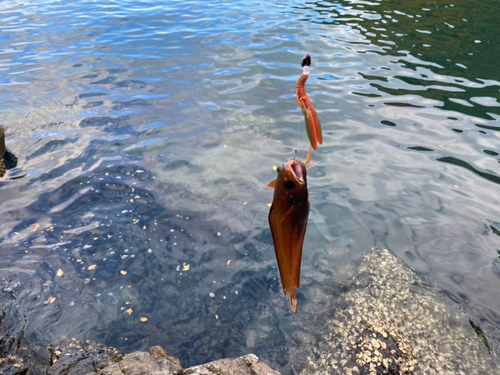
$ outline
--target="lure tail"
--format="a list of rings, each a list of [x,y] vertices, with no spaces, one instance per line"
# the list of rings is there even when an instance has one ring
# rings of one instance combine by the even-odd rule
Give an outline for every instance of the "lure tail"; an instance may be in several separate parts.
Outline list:
[[[303,111],[305,122],[306,129],[311,146],[315,151],[318,145],[323,143],[321,123],[315,109],[312,104],[308,96],[301,98],[304,106]]]

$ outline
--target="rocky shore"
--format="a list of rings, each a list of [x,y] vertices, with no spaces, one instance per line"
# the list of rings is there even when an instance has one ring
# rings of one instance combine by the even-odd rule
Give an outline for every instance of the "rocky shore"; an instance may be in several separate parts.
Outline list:
[[[184,369],[179,359],[166,353],[161,346],[153,346],[146,352],[139,351],[123,355],[115,349],[92,341],[81,342],[74,338],[63,337],[54,345],[49,348],[50,356],[50,362],[44,371],[36,371],[50,375],[144,375],[148,374],[161,375],[279,375],[280,373],[260,362],[257,356],[250,354],[242,357],[223,359]],[[26,350],[19,350],[16,345],[16,340],[5,334],[0,334],[0,373],[4,375],[26,375],[34,373],[31,368],[33,364],[33,359]]]
[[[500,373],[497,361],[497,347],[465,313],[452,312],[427,281],[386,249],[375,248],[349,265],[336,276],[331,285],[325,287],[325,294],[331,295],[331,303],[322,314],[312,312],[310,327],[304,331],[300,345],[293,345],[289,352],[290,374],[342,374],[363,375],[392,374],[479,375]],[[7,375],[123,375],[153,374],[158,375],[279,375],[252,353],[238,358],[223,359],[184,369],[179,359],[166,353],[160,346],[151,347],[148,351],[122,354],[116,349],[91,341],[81,342],[74,338],[63,337],[49,347],[46,358],[32,349],[24,336],[25,326],[9,327],[9,333],[2,331],[2,320],[6,320],[5,310],[1,310],[0,319],[0,373]],[[4,280],[0,280],[0,309],[5,308],[6,298],[14,288]]]

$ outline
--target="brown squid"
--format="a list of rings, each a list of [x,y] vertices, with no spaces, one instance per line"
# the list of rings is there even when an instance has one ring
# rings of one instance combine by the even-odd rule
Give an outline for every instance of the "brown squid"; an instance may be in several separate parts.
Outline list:
[[[271,231],[283,289],[285,295],[289,291],[290,305],[293,313],[297,313],[298,307],[295,288],[299,288],[299,282],[303,243],[308,219],[309,207],[306,173],[306,167],[302,162],[294,158],[277,167],[278,178],[267,185],[275,189],[274,195],[268,218]]]

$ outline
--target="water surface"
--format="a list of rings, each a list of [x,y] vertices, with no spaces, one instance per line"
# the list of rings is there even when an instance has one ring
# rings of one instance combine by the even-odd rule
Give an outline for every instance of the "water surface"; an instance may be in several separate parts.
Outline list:
[[[313,2],[231,1],[48,1],[3,1],[0,5],[2,21],[0,65],[0,123],[6,127],[7,146],[20,160],[0,182],[0,279],[15,286],[4,328],[25,325],[26,336],[40,353],[60,335],[96,340],[126,352],[162,345],[168,353],[179,357],[185,367],[224,357],[256,353],[264,362],[287,375],[296,365],[287,354],[295,332],[306,324],[299,311],[312,312],[322,300],[321,289],[343,267],[375,245],[386,247],[432,282],[452,308],[462,309],[483,329],[493,343],[500,339],[500,214],[499,210],[500,158],[499,49],[495,15],[500,10],[497,4],[476,2],[330,1]],[[312,158],[320,162],[308,175],[311,209],[303,256],[298,316],[293,316],[282,293],[266,216],[273,192],[265,186],[276,176],[272,167],[289,159],[296,148],[303,160],[309,146],[294,91],[303,54],[311,54],[313,62],[307,89],[322,121],[324,141]]]

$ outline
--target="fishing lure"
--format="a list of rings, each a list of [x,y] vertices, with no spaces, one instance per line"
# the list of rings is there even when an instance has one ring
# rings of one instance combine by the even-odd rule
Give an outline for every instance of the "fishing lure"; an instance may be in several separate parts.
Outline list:
[[[301,64],[303,72],[298,79],[296,85],[296,98],[304,116],[306,129],[311,146],[309,150],[308,157],[305,164],[309,164],[311,153],[311,148],[316,150],[319,142],[320,145],[323,141],[321,123],[318,117],[315,109],[309,97],[305,91],[305,84],[309,76],[311,60],[310,54],[307,54],[302,60]]]

